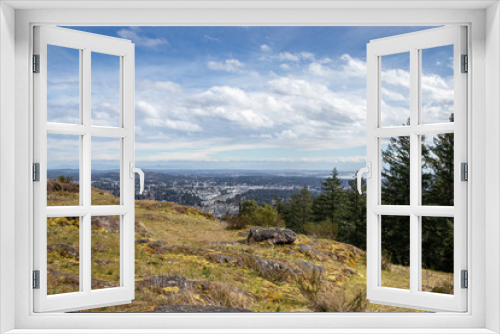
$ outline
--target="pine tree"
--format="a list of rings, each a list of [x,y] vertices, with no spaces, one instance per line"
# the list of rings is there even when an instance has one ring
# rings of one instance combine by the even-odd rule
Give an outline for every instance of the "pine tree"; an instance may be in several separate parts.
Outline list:
[[[384,164],[382,170],[382,192],[381,197],[383,205],[410,205],[410,137],[403,136],[390,138],[390,144],[382,152],[382,160]],[[381,229],[382,237],[382,246],[384,252],[388,253],[392,263],[405,265],[409,265],[410,247],[410,230],[409,217],[399,216],[383,216]],[[407,125],[410,124],[408,119]]]
[[[448,133],[446,134],[438,134],[433,139],[433,145],[429,145],[423,144],[423,150],[425,147],[427,154],[422,153],[422,157],[426,168],[430,170],[430,181],[427,187],[423,193],[423,204],[450,206],[454,205],[454,133]],[[449,119],[453,122],[453,114]]]
[[[454,206],[454,135],[450,133],[448,134],[439,134],[434,137],[432,145],[423,144],[423,152],[422,157],[425,168],[428,172],[424,176],[427,182],[423,187],[422,197],[423,205]],[[454,231],[453,218],[425,217],[422,220],[422,263],[424,267],[447,272],[453,272],[454,266],[453,256],[454,246]],[[454,122],[453,114],[449,121]]]
[[[311,221],[313,217],[312,215],[313,211],[312,210],[313,198],[307,187],[304,186],[298,194],[294,194],[292,195],[289,203],[283,213],[285,220],[286,227],[291,229],[297,232],[302,232],[305,230],[303,228],[305,224]]]
[[[360,195],[357,189],[357,179],[355,178],[349,181],[349,187],[346,192],[347,201],[346,202],[346,221],[348,225],[348,232],[345,238],[345,242],[352,244],[362,249],[366,249],[366,195],[364,190],[366,189],[366,181],[362,179],[362,187],[363,191]]]
[[[332,171],[331,177],[327,177],[324,181],[321,182],[321,192],[314,202],[314,214],[316,222],[321,222],[327,220],[331,222],[332,226],[332,230],[338,227],[338,233],[339,239],[342,239],[344,234],[346,233],[344,223],[343,225],[345,198],[344,190],[342,186],[342,182],[335,167]]]

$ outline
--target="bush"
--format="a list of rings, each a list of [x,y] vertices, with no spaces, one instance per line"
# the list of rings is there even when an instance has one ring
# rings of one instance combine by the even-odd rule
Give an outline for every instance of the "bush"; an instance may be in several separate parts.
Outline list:
[[[311,236],[316,237],[334,239],[338,236],[338,224],[333,223],[329,218],[318,223],[306,223],[303,228],[306,233]]]
[[[391,270],[391,264],[392,266],[391,259],[391,255],[386,249],[382,250],[381,265],[382,270],[392,271]]]
[[[236,215],[231,215],[227,212],[224,218],[228,225],[228,229],[242,229],[248,226],[284,226],[284,222],[278,218],[278,213],[273,207],[265,203],[260,206],[253,200],[246,200],[240,206],[240,212]]]
[[[248,225],[248,221],[242,217],[238,215],[231,215],[227,213],[223,219],[226,221],[227,225],[227,229],[232,230],[238,230],[245,229]]]

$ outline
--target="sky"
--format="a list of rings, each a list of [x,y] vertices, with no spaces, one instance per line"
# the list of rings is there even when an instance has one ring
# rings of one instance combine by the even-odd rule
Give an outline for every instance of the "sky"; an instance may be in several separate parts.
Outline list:
[[[364,166],[366,153],[366,44],[371,40],[421,30],[429,27],[70,27],[78,30],[127,39],[135,43],[136,57],[136,109],[136,166],[145,169],[293,169],[354,171]],[[48,122],[78,123],[79,62],[77,50],[52,46],[48,50]],[[422,51],[422,119],[424,123],[447,122],[453,109],[453,92],[452,45]],[[115,56],[92,53],[92,125],[119,126],[119,59]],[[409,115],[409,54],[405,53],[382,57],[382,126],[404,125]],[[78,150],[78,140],[53,135],[48,141],[48,168],[78,168],[74,159],[64,159],[64,150]],[[116,167],[117,145],[96,137],[92,149],[92,169],[107,169]]]

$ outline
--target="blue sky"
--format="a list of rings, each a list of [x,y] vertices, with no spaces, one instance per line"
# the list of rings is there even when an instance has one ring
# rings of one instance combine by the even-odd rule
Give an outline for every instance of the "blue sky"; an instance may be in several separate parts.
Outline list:
[[[425,29],[421,27],[70,27],[74,29],[133,40],[136,50],[136,166],[143,168],[189,168],[287,169],[356,170],[364,165],[366,150],[366,45],[370,40]],[[427,123],[447,120],[453,108],[453,72],[450,66],[452,46],[423,51],[422,70],[423,121]],[[78,110],[78,57],[72,50],[54,47],[49,53],[48,106],[49,121],[77,123],[77,116],[71,116],[71,110]],[[119,68],[116,56],[92,54],[92,125],[116,126],[118,118]],[[407,117],[409,75],[406,54],[382,58],[382,118],[385,125],[401,125]],[[93,149],[93,169],[109,169],[116,163],[107,157],[109,151],[102,142],[99,149]],[[49,168],[69,167],[75,163],[59,161],[49,147]]]

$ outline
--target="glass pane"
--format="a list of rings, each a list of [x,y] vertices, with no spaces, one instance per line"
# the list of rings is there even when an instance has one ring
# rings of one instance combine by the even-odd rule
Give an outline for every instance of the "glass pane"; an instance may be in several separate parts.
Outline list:
[[[454,294],[454,219],[441,217],[422,217],[422,291],[432,292],[446,294]]]
[[[381,127],[403,126],[409,125],[410,111],[410,56],[409,52],[406,52],[397,54],[381,56]]]
[[[47,218],[47,294],[49,295],[80,291],[79,286],[79,262],[80,252],[79,238],[80,230],[79,231],[80,222],[79,217],[56,217],[54,218]]]
[[[440,123],[453,121],[454,103],[454,72],[453,68],[454,54],[454,45],[443,46],[421,50],[421,66],[422,70],[421,85],[421,102],[422,124],[436,123]]]
[[[422,162],[422,205],[454,206],[454,133],[442,134],[421,136]]]
[[[78,124],[80,121],[80,86],[79,82],[80,76],[80,50],[52,45],[47,45],[47,122]]]
[[[92,289],[100,289],[120,286],[120,227],[121,221],[120,216],[93,216],[91,219],[92,238],[91,236],[92,276]]]
[[[120,205],[120,176],[121,138],[93,137],[92,139],[91,147],[92,167],[91,173],[92,189],[92,196],[91,205]]]
[[[382,251],[381,258],[381,286],[386,287],[390,287],[410,290],[410,216],[382,216],[381,221],[381,247]]]
[[[74,135],[47,134],[47,206],[76,206],[80,205],[79,196],[79,174],[80,142],[80,136]]]
[[[410,137],[406,136],[401,137],[381,138],[380,142],[382,158],[381,174],[381,195],[382,205],[410,205]]]
[[[120,71],[120,57],[94,52],[92,52],[91,60],[92,64],[91,83],[91,97],[92,101],[91,124],[94,126],[101,126],[120,127],[120,82],[121,78]]]

